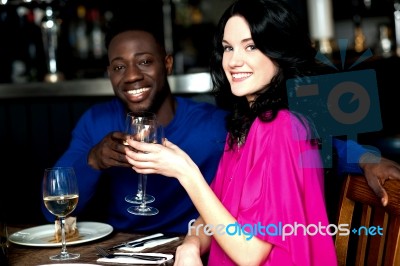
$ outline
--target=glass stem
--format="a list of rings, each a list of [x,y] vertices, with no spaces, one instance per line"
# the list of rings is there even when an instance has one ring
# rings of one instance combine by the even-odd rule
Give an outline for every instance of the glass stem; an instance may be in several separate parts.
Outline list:
[[[61,257],[67,257],[68,252],[67,251],[66,245],[65,228],[65,217],[63,216],[61,217],[59,217],[61,230],[61,236],[62,244]]]
[[[147,175],[145,174],[140,174],[142,181],[142,197],[141,199],[142,203],[141,204],[141,208],[146,208],[146,189],[147,179]]]
[[[142,200],[143,194],[143,175],[141,174],[139,174],[138,181],[138,186],[137,195],[136,197],[140,200]]]

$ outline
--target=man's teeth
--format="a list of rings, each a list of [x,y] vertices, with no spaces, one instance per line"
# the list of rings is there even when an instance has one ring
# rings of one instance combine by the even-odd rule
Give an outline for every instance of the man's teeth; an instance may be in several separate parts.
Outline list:
[[[252,74],[250,73],[240,73],[236,74],[232,74],[232,77],[236,79],[244,78],[249,76]]]
[[[148,88],[142,88],[138,89],[132,90],[127,91],[128,94],[133,95],[139,94],[144,92],[150,89]]]

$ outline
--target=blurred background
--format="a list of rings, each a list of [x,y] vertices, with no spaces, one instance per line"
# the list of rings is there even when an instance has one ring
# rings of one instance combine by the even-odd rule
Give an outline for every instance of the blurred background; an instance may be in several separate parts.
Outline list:
[[[0,6],[0,32],[1,40],[0,45],[1,61],[0,82],[4,83],[13,82],[43,81],[49,70],[46,63],[47,57],[45,34],[47,29],[42,26],[49,20],[53,20],[57,28],[56,32],[57,40],[55,55],[58,70],[67,80],[76,79],[104,77],[107,58],[103,41],[105,27],[116,11],[124,9],[130,12],[132,16],[144,13],[154,17],[154,22],[164,26],[167,49],[175,55],[175,74],[204,71],[207,66],[213,30],[218,18],[231,1],[227,0],[214,1],[188,0],[149,0],[145,1],[131,0],[127,1],[115,0],[58,0],[46,1],[4,0]],[[47,15],[48,10],[52,10],[52,14]]]
[[[142,12],[138,0],[4,0],[0,0],[0,58],[1,62],[0,83],[19,83],[33,81],[45,81],[47,73],[60,73],[66,80],[105,77],[106,51],[103,42],[105,26],[117,10],[123,8],[130,11],[133,16]],[[391,55],[395,50],[395,28],[394,13],[397,0],[288,0],[291,4],[310,24],[311,33],[315,39],[328,37],[331,42],[344,37],[352,42],[359,38],[358,50],[371,48],[379,54]],[[181,74],[207,71],[212,36],[214,28],[224,9],[230,4],[233,0],[146,0],[147,4],[152,8],[149,15],[156,15],[163,23],[167,49],[175,55],[175,74]],[[53,65],[51,70],[49,55],[53,52],[48,50],[56,49],[53,54]],[[45,25],[50,21],[55,23],[52,29]],[[348,49],[354,50],[354,43]],[[332,43],[332,49],[336,49]]]

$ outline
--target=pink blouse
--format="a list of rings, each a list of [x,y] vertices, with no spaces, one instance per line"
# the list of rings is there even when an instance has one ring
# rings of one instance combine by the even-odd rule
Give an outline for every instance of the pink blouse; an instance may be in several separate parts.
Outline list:
[[[223,155],[215,178],[211,186],[215,193],[224,205],[237,220],[238,224],[248,232],[253,231],[255,236],[264,241],[271,243],[273,247],[267,259],[262,265],[308,265],[323,266],[338,265],[332,236],[325,234],[328,221],[324,199],[324,179],[321,159],[319,154],[318,147],[307,140],[307,129],[296,116],[285,110],[280,112],[274,121],[266,123],[256,119],[251,128],[245,144],[235,151],[226,151]],[[208,265],[235,265],[220,247],[214,239],[212,240]],[[302,225],[309,228],[310,235],[303,235]],[[288,232],[298,224],[297,235]],[[320,226],[322,234],[315,233]]]

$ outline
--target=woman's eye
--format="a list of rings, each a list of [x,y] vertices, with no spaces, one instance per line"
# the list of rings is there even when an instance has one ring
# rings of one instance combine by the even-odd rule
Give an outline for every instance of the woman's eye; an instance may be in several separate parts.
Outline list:
[[[223,46],[223,51],[228,52],[228,51],[232,51],[233,50],[231,46]]]
[[[246,48],[246,49],[252,51],[250,50],[255,50],[258,48],[254,45],[248,45]]]

